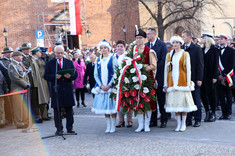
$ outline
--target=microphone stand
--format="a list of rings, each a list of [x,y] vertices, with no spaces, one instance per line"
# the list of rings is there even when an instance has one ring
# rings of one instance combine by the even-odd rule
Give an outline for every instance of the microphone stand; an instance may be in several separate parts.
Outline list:
[[[59,123],[59,127],[62,127],[61,123],[62,125],[61,113],[59,104],[58,95],[58,87],[57,80],[58,66],[57,59],[58,59],[56,56],[56,61],[55,65],[56,63],[55,78],[55,85],[54,87],[56,96],[56,100],[57,104],[56,103],[57,108],[57,112]],[[68,133],[64,134],[62,130],[60,131],[63,133],[61,133],[57,135],[57,134],[44,137],[41,138],[43,139],[50,138],[60,136],[65,140],[67,139],[63,136],[66,135],[77,135],[77,133],[70,134]]]

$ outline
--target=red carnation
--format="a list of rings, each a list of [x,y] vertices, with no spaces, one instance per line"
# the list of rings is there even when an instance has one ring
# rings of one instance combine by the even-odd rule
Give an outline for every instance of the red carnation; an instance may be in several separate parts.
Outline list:
[[[142,93],[144,92],[140,93],[140,95],[143,99],[144,98],[146,97],[146,93]]]
[[[151,97],[147,96],[143,99],[147,102],[150,102],[150,98]]]
[[[129,92],[127,91],[125,91],[123,92],[125,97],[129,97]]]
[[[126,101],[123,101],[123,103],[126,107],[127,105]]]
[[[133,97],[136,96],[137,92],[135,89],[134,90],[130,90],[131,97],[132,95]]]
[[[129,99],[129,103],[132,105],[134,103],[132,99],[130,97]]]
[[[144,108],[144,104],[143,103],[139,103],[139,107],[143,109]]]
[[[155,95],[156,93],[155,89],[151,89],[153,90],[149,93],[152,95]]]
[[[131,111],[131,109],[128,105],[127,110],[130,111]]]
[[[139,110],[139,107],[137,106],[134,108],[137,110]]]
[[[116,100],[116,95],[114,98],[115,102]]]

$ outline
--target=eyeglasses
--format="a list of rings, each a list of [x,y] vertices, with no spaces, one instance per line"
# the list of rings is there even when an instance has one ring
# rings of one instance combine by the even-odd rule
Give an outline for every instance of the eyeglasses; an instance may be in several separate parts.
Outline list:
[[[60,55],[64,54],[64,52],[56,52],[56,54]]]

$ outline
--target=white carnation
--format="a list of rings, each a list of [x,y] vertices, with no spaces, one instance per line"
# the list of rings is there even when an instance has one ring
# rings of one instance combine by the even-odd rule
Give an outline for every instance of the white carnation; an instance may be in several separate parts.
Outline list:
[[[137,84],[133,87],[137,90],[139,90],[139,84]]]
[[[130,73],[135,73],[136,69],[134,68],[133,67],[130,71]]]
[[[116,73],[113,75],[114,79],[118,78],[117,77],[117,74]]]
[[[146,80],[147,78],[147,76],[145,75],[141,75],[141,80]]]
[[[144,87],[143,90],[143,92],[147,94],[148,92],[149,94],[149,89],[146,87]]]
[[[113,93],[117,94],[117,89],[113,89],[113,91],[112,89]]]
[[[135,77],[132,77],[133,82],[138,82],[139,81],[137,76],[133,76]]]
[[[129,80],[127,77],[126,77],[125,76],[124,81],[126,84],[131,82]]]
[[[137,68],[138,70],[142,69],[143,65],[141,64],[137,64]]]

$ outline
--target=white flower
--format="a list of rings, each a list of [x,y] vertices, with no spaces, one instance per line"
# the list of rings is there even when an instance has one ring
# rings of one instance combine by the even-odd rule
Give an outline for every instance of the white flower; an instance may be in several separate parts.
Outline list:
[[[117,89],[113,89],[113,91],[112,89],[113,93],[117,94]]]
[[[138,70],[142,69],[143,65],[141,64],[137,64],[137,68]]]
[[[132,77],[133,82],[138,82],[139,81],[137,76],[133,76],[135,77]]]
[[[145,75],[141,75],[141,80],[146,80],[147,78],[147,76]]]
[[[123,87],[124,91],[128,91],[128,90],[125,86]]]
[[[114,79],[118,78],[117,77],[117,74],[116,73],[113,75]]]
[[[139,90],[139,84],[137,84],[133,87],[137,90]]]
[[[143,90],[144,93],[149,93],[149,89],[146,87],[144,87]]]
[[[129,67],[131,64],[131,60],[129,58],[127,61],[126,59],[126,63]]]
[[[130,73],[135,73],[136,69],[134,68],[133,67],[130,71]]]
[[[129,80],[127,77],[126,77],[125,76],[124,81],[126,84],[131,82]]]

